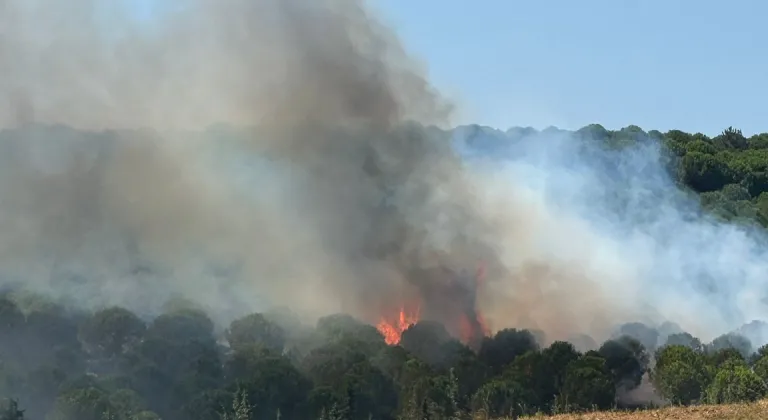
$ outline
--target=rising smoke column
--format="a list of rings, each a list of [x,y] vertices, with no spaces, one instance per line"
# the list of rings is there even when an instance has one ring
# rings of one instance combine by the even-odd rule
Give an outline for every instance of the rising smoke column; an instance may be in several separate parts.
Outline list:
[[[194,1],[167,7],[150,26],[128,19],[122,4],[81,0],[66,5],[8,0],[3,3],[2,64],[7,73],[0,87],[5,106],[0,115],[5,127],[23,127],[3,133],[11,155],[1,187],[6,198],[1,228],[13,241],[2,256],[10,276],[49,292],[74,294],[88,302],[153,302],[178,293],[204,301],[215,308],[229,307],[235,298],[250,311],[270,304],[288,304],[310,315],[345,309],[368,319],[371,303],[399,299],[420,280],[411,278],[414,269],[444,266],[472,266],[493,247],[471,245],[465,240],[489,228],[469,203],[477,186],[468,178],[443,131],[412,123],[447,123],[452,107],[433,89],[392,33],[378,23],[360,1]],[[218,127],[198,134],[188,131],[220,122],[246,127],[234,134]],[[81,138],[68,128],[38,124],[62,124],[91,132]]]

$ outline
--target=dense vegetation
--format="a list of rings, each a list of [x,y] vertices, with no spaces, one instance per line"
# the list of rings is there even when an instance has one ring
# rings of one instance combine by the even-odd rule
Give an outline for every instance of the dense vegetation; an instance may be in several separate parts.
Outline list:
[[[233,321],[227,328],[220,331],[206,313],[190,303],[175,303],[159,316],[148,318],[124,308],[113,307],[90,312],[60,306],[35,295],[10,292],[0,297],[0,397],[4,397],[0,420],[23,419],[89,420],[210,419],[459,419],[477,413],[493,416],[592,410],[637,404],[637,398],[628,398],[637,387],[652,385],[661,400],[677,404],[722,403],[757,400],[768,393],[768,346],[755,351],[750,341],[735,333],[724,335],[707,344],[669,324],[655,328],[639,324],[622,325],[613,339],[598,346],[585,336],[573,343],[556,342],[541,346],[547,340],[537,331],[504,329],[485,339],[479,349],[471,350],[449,336],[440,324],[421,322],[404,332],[399,346],[387,346],[377,329],[341,314],[320,319],[314,327],[304,326],[286,310],[252,314]],[[680,185],[700,194],[703,206],[722,219],[768,224],[768,133],[747,138],[731,127],[715,138],[678,131],[646,133],[634,125],[614,132],[594,124],[577,131],[576,135],[603,142],[610,147],[622,147],[640,142],[660,142],[666,163]]]
[[[125,308],[112,307],[89,313],[70,311],[34,296],[0,298],[0,393],[8,398],[0,419],[38,418],[84,420],[121,419],[325,419],[449,419],[482,412],[492,416],[604,409],[625,405],[622,397],[650,379],[662,397],[677,404],[753,401],[767,395],[768,346],[752,355],[749,341],[735,334],[725,335],[705,346],[687,333],[660,334],[676,330],[668,325],[656,330],[639,323],[623,325],[614,339],[581,353],[571,343],[555,342],[542,348],[538,331],[504,329],[485,339],[476,352],[449,337],[442,325],[421,321],[404,332],[399,346],[388,346],[376,329],[343,314],[321,318],[314,328],[304,327],[287,311],[251,314],[236,320],[224,331],[217,331],[206,313],[190,304],[176,304],[154,319],[144,320]]]
[[[757,222],[764,227],[768,225],[768,186],[768,133],[755,134],[747,139],[740,130],[729,127],[720,134],[711,138],[701,133],[691,134],[677,130],[673,130],[663,134],[657,131],[644,132],[639,127],[631,126],[615,131],[608,131],[598,125],[590,125],[576,132],[618,147],[632,144],[639,141],[659,141],[669,158],[668,165],[671,173],[680,186],[700,194],[702,206],[721,219],[736,222]]]

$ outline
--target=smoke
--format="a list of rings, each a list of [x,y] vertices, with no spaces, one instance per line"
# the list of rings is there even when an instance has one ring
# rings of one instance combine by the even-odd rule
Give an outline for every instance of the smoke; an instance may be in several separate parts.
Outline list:
[[[2,132],[4,148],[2,222],[4,271],[8,279],[44,291],[67,295],[89,305],[119,303],[148,310],[170,296],[179,295],[202,301],[219,313],[226,308],[249,310],[288,303],[302,314],[315,315],[343,309],[360,314],[386,292],[400,294],[407,266],[421,265],[422,238],[404,230],[406,218],[421,225],[447,213],[445,193],[467,194],[460,165],[439,129],[429,132],[406,122],[448,123],[452,105],[435,92],[393,34],[375,20],[362,2],[350,1],[284,1],[164,2],[149,21],[135,19],[128,4],[80,0],[67,5],[4,0],[0,56],[4,71],[0,92],[6,103],[0,111],[0,120],[9,130]],[[244,128],[235,130],[212,124],[221,122]],[[395,203],[393,212],[381,206],[387,199]]]
[[[374,323],[380,312],[421,289],[419,270],[441,267],[474,271],[483,260],[488,272],[476,299],[492,328],[529,327],[545,331],[550,339],[566,339],[577,332],[605,338],[618,321],[674,321],[691,332],[707,338],[765,314],[760,298],[765,247],[743,230],[689,215],[691,206],[667,177],[652,144],[619,153],[608,152],[558,131],[506,138],[513,151],[504,162],[480,157],[469,159],[456,152],[449,132],[436,127],[450,125],[453,105],[431,86],[419,64],[363,2],[351,0],[243,0],[160,2],[149,18],[137,19],[130,2],[7,0],[0,2],[0,122],[7,129],[0,133],[0,264],[4,285],[18,284],[91,306],[119,304],[151,313],[170,297],[181,296],[203,303],[223,321],[243,312],[287,305],[307,318],[344,310]],[[718,290],[701,289],[707,281]]]
[[[516,280],[515,287],[492,290],[496,300],[509,308],[502,316],[550,332],[585,331],[585,326],[604,332],[609,325],[601,324],[601,317],[606,316],[614,324],[639,320],[661,331],[656,345],[664,344],[671,324],[707,341],[755,320],[766,318],[764,268],[768,249],[762,229],[749,225],[720,222],[702,212],[697,197],[681,190],[670,173],[669,158],[659,142],[645,135],[638,135],[636,144],[624,147],[611,147],[583,132],[575,133],[552,129],[540,132],[511,130],[507,133],[475,127],[465,127],[457,135],[467,139],[464,151],[481,166],[506,181],[501,191],[522,198],[512,209],[501,209],[519,218],[516,224],[521,231],[505,244],[506,265]],[[756,346],[766,343],[758,328],[741,329]],[[483,156],[495,156],[491,162]]]

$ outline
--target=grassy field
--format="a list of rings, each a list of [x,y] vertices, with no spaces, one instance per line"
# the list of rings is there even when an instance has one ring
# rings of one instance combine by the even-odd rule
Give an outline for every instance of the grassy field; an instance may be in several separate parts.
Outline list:
[[[520,418],[528,420],[653,420],[664,419],[697,420],[709,419],[714,420],[745,420],[768,419],[768,399],[760,402],[749,404],[707,406],[681,407],[672,407],[655,410],[650,410],[631,412],[598,412],[583,414],[574,414],[550,416],[539,416]]]

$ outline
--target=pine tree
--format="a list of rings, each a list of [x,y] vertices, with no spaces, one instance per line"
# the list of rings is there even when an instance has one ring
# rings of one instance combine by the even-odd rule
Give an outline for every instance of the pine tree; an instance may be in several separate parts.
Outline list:
[[[220,414],[221,420],[250,420],[253,408],[249,401],[246,391],[238,387],[238,389],[234,396],[232,407],[231,414],[226,410]]]

